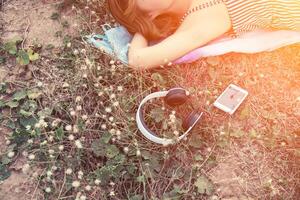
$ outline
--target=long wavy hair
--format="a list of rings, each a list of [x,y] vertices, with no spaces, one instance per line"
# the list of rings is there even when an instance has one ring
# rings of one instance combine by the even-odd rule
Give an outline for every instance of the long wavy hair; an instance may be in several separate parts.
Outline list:
[[[158,16],[152,20],[150,17],[139,9],[138,8],[135,2],[137,0],[108,0],[108,6],[111,13],[118,23],[126,27],[128,31],[132,34],[138,32],[142,34],[146,38],[149,40],[159,40],[164,38],[170,35],[175,32],[179,25],[179,20],[177,16],[170,14],[163,14]]]

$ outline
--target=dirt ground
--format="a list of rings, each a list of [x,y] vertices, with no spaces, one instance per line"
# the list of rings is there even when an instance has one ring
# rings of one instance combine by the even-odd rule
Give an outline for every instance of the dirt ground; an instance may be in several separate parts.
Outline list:
[[[0,38],[4,43],[17,36],[25,39],[23,44],[25,49],[29,46],[35,44],[40,44],[44,47],[50,44],[55,48],[63,46],[63,39],[65,35],[75,36],[79,33],[77,29],[79,21],[70,8],[67,10],[63,10],[57,21],[50,18],[54,14],[59,12],[56,6],[60,1],[38,0],[6,0],[0,2],[2,9],[0,13]],[[35,190],[35,186],[30,177],[22,172],[22,165],[26,161],[18,159],[10,169],[12,172],[11,176],[0,185],[0,200],[23,200],[32,199],[31,197]],[[18,71],[17,69],[13,69],[9,66],[4,66],[0,65],[0,82],[8,78],[8,76],[12,75],[11,71]],[[4,153],[6,148],[6,142],[5,137],[8,133],[4,127],[0,127],[0,153]],[[61,23],[69,23],[69,27],[63,27]],[[56,37],[57,33],[61,33],[61,37]]]
[[[55,47],[59,47],[63,45],[63,36],[68,35],[75,36],[79,34],[78,29],[80,22],[79,16],[74,15],[71,9],[64,10],[62,16],[57,20],[50,19],[52,15],[58,12],[56,6],[58,1],[24,0],[9,0],[3,1],[2,10],[0,13],[0,36],[3,41],[8,41],[16,36],[25,37],[24,48],[36,43],[46,46],[51,44]],[[250,199],[242,195],[258,192],[255,185],[260,185],[264,182],[268,183],[277,172],[273,170],[272,163],[258,161],[263,159],[264,155],[259,154],[255,144],[249,143],[243,147],[233,146],[227,150],[225,157],[221,156],[222,160],[218,160],[218,166],[210,171],[210,177],[214,183],[218,185],[217,192],[222,199]],[[26,162],[20,158],[12,167],[14,169],[11,176],[0,185],[0,200],[24,200],[31,199],[32,194],[37,191],[34,184],[28,175],[22,173],[22,165]],[[0,127],[0,153],[5,152],[6,144],[4,136],[8,134],[6,129]],[[7,66],[0,66],[0,82],[7,78],[11,69]],[[65,28],[61,25],[66,21],[70,24],[69,28]],[[243,159],[251,156],[250,163],[245,162]],[[54,36],[61,30],[61,37]],[[263,177],[260,179],[253,179],[253,177]],[[275,184],[274,193],[276,193],[277,189]]]

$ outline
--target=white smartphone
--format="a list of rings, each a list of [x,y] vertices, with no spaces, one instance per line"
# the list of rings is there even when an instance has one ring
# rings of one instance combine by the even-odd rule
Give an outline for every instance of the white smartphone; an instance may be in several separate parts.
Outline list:
[[[214,103],[214,106],[230,114],[233,114],[240,105],[244,100],[248,94],[249,93],[245,90],[233,84],[230,84],[224,91],[217,99]]]

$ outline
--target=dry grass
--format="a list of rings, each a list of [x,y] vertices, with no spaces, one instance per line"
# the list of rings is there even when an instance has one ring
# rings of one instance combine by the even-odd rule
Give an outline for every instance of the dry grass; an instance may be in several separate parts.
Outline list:
[[[76,132],[65,131],[64,140],[56,140],[40,147],[40,143],[49,139],[56,127],[52,126],[43,130],[41,136],[35,138],[33,147],[23,147],[40,158],[30,162],[32,166],[38,166],[45,169],[37,185],[42,191],[47,187],[52,187],[52,192],[43,194],[45,199],[73,199],[77,196],[84,195],[91,199],[130,199],[134,196],[138,199],[294,199],[299,198],[300,180],[299,169],[300,103],[300,45],[294,45],[282,48],[275,51],[249,55],[233,53],[201,60],[195,63],[143,72],[136,72],[103,54],[98,50],[83,44],[80,38],[71,38],[72,48],[66,47],[50,52],[31,66],[34,76],[33,81],[18,85],[23,81],[21,76],[9,82],[10,88],[25,87],[35,84],[39,81],[43,82],[43,98],[39,100],[39,108],[51,107],[53,111],[47,121],[50,125],[55,119],[61,119],[61,126],[73,125],[79,127],[85,127]],[[151,92],[180,86],[189,90],[193,94],[192,104],[205,112],[204,118],[186,141],[172,147],[162,147],[152,144],[139,133],[134,120],[137,107],[142,98]],[[213,102],[229,83],[234,83],[250,91],[247,99],[232,117],[211,106]],[[115,145],[125,158],[119,170],[115,169],[116,177],[106,179],[98,170],[106,166],[114,166],[109,162],[116,162],[106,156],[96,156],[93,150],[93,142],[109,132],[111,136],[108,145]],[[96,23],[92,23],[93,19],[89,14],[92,6],[85,10],[86,15],[83,20],[81,34],[99,31],[99,24],[107,23],[110,18],[107,14]],[[199,176],[206,176],[215,184],[214,191],[211,195],[198,194],[194,183]],[[147,123],[154,131],[161,132],[161,123],[154,123],[151,114],[146,115]],[[193,109],[190,105],[176,108],[176,116],[182,118]],[[68,139],[71,134],[83,143],[83,149],[77,149],[73,141]],[[49,182],[46,173],[52,166],[57,166],[58,170],[54,171]],[[160,99],[146,109],[160,108],[163,104]],[[71,186],[73,180],[80,180],[81,185],[78,189]],[[51,158],[48,153],[49,149],[55,149],[55,157]],[[101,6],[97,13],[106,14],[106,9]],[[72,168],[73,173],[69,175],[64,174],[67,168]],[[102,185],[94,184],[95,179],[102,179]],[[78,179],[79,170],[83,171],[84,178]],[[56,151],[61,144],[65,147],[62,152]],[[168,108],[164,114],[167,118],[172,109]],[[91,191],[84,189],[88,185],[93,186]],[[112,105],[118,100],[119,106]],[[107,112],[108,106],[113,112]],[[77,114],[70,114],[73,109]],[[122,86],[122,90],[118,90],[118,86]],[[118,129],[122,134],[115,133]],[[162,79],[156,79],[159,74]],[[103,1],[96,1],[102,5]],[[81,119],[86,115],[88,119]],[[74,53],[75,48],[79,53]]]

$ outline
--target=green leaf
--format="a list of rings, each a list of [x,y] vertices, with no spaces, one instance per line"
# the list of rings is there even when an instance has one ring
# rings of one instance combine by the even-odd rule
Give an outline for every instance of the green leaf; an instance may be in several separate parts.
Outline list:
[[[138,194],[136,195],[135,195],[131,197],[129,197],[129,200],[143,200],[143,196]]]
[[[79,131],[83,131],[85,128],[85,124],[83,120],[81,119],[79,119],[78,122],[77,126],[79,130]]]
[[[248,118],[249,118],[250,114],[250,110],[249,106],[246,106],[241,112],[240,117],[242,120]]]
[[[143,175],[139,176],[135,179],[137,179],[137,182],[142,183],[146,182],[145,181],[145,177],[146,176]]]
[[[195,148],[200,148],[203,144],[201,136],[197,134],[193,134],[190,138],[189,143],[189,145]]]
[[[0,100],[0,108],[4,107],[5,105],[4,101]]]
[[[31,99],[37,99],[41,94],[42,96],[42,93],[39,89],[35,88],[31,90],[28,90],[27,92],[28,98]]]
[[[29,61],[29,57],[27,53],[28,52],[26,52],[23,50],[19,50],[17,55],[17,59],[16,57],[18,63],[21,65],[25,65],[29,64],[30,60]]]
[[[5,156],[2,157],[1,162],[1,163],[5,165],[9,164],[12,160],[5,155]]]
[[[105,184],[109,181],[111,176],[114,176],[114,170],[117,168],[114,166],[105,166],[101,167],[102,168],[96,170],[95,173],[97,178],[101,180],[101,184]]]
[[[0,165],[0,181],[4,181],[6,179],[11,175],[10,170],[9,172],[5,165],[1,164]]]
[[[119,149],[114,145],[109,145],[106,150],[106,155],[108,158],[112,158],[119,154]]]
[[[20,123],[25,129],[27,125],[28,126],[34,127],[34,126],[37,122],[37,120],[33,117],[21,117],[20,119]]]
[[[44,109],[38,112],[37,115],[41,118],[45,118],[51,116],[52,110],[53,109],[48,108],[44,108]]]
[[[5,83],[0,83],[0,93],[5,93],[7,89],[7,84]]]
[[[17,92],[13,95],[13,100],[19,101],[20,100],[26,98],[27,94],[26,90],[21,90]]]
[[[31,61],[35,61],[35,60],[39,59],[39,54],[38,53],[34,53],[32,49],[30,47],[27,51],[27,55],[28,53],[29,58]]]
[[[106,154],[106,145],[103,144],[100,139],[95,140],[93,141],[91,146],[92,148],[93,153],[97,156],[99,157],[100,156],[105,156]]]
[[[234,137],[239,138],[245,135],[245,133],[241,130],[236,130],[232,132],[230,132],[230,136]]]
[[[100,140],[102,142],[100,143],[108,144],[112,136],[109,132],[105,132],[107,133],[104,133]]]
[[[17,47],[15,42],[11,41],[4,44],[4,49],[11,54],[14,55],[17,53]]]
[[[125,155],[121,154],[118,154],[118,155],[113,158],[114,159],[109,159],[106,164],[107,165],[112,165],[117,166],[122,165],[125,161],[126,160]]]
[[[198,193],[203,194],[211,195],[212,194],[214,190],[214,186],[210,180],[204,176],[199,176],[197,180],[194,185],[197,187],[198,191]]]
[[[197,154],[196,154],[194,158],[196,161],[203,161],[205,159],[201,156],[203,155]]]
[[[155,108],[151,110],[150,113],[151,119],[152,117],[155,121],[157,123],[161,122],[164,118],[164,111],[160,108]]]
[[[9,120],[6,125],[8,127],[12,129],[15,129],[16,127],[14,121],[10,120]]]
[[[34,113],[34,111],[36,111],[38,107],[37,103],[35,102],[37,101],[32,100],[28,100],[26,101],[22,104],[21,109],[22,109],[28,112]]]
[[[55,130],[55,135],[57,139],[61,141],[63,139],[64,135],[64,131],[62,126],[60,127],[59,128]]]
[[[33,113],[25,111],[26,110],[21,109],[19,113],[24,116],[27,117],[31,116]]]
[[[161,85],[165,85],[166,83],[166,82],[163,77],[160,73],[154,73],[151,75],[151,79],[156,82],[157,82]]]
[[[15,108],[19,106],[19,103],[16,101],[10,101],[5,104],[5,105],[10,107],[11,108]]]

